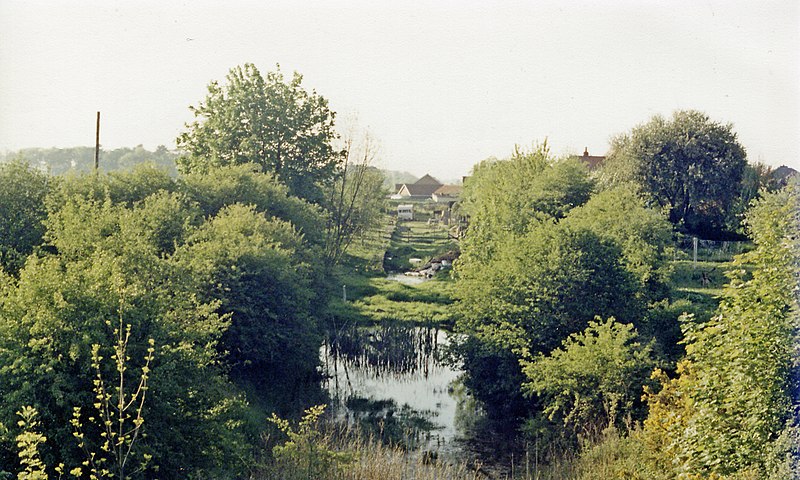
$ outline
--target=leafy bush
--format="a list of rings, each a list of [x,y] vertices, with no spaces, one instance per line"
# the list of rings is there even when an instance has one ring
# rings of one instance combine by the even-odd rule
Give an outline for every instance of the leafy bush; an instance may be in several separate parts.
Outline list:
[[[679,377],[674,379],[659,375],[663,388],[660,393],[649,395],[651,412],[646,422],[646,430],[651,437],[651,446],[663,452],[665,463],[671,462],[677,475],[766,477],[771,471],[790,470],[797,457],[792,455],[783,438],[789,436],[787,424],[798,404],[796,352],[798,324],[798,300],[796,294],[800,272],[800,250],[796,234],[800,218],[800,200],[796,186],[767,196],[753,206],[746,221],[757,248],[733,260],[734,270],[729,273],[731,283],[724,289],[723,298],[715,316],[707,322],[684,322],[687,357],[678,367]],[[749,262],[753,267],[751,277],[743,267]]]
[[[607,427],[624,428],[626,421],[644,418],[644,411],[641,399],[643,385],[648,381],[650,373],[655,365],[650,345],[641,345],[637,340],[637,333],[632,325],[615,322],[613,318],[603,321],[598,318],[583,331],[567,338],[560,347],[546,355],[540,354],[530,360],[523,360],[523,371],[528,380],[523,386],[526,393],[538,395],[544,407],[543,412],[551,420],[558,419],[574,433],[590,438],[596,436]]]
[[[307,409],[304,415],[295,428],[288,421],[280,418],[274,414],[269,420],[290,438],[284,443],[274,447],[273,452],[278,468],[290,472],[300,473],[299,478],[310,480],[335,477],[353,458],[352,454],[335,450],[318,428],[317,424],[326,407],[325,405],[318,405]]]
[[[47,213],[44,201],[52,187],[52,179],[20,160],[0,165],[0,268],[15,274],[24,264],[25,258],[41,243],[45,228],[44,223]]]

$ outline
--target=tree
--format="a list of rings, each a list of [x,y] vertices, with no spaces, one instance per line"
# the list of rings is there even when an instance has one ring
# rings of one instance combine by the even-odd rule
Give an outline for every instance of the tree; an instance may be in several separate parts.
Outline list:
[[[14,274],[24,265],[25,259],[42,240],[45,229],[43,221],[46,217],[45,198],[52,187],[52,181],[47,175],[31,167],[20,159],[0,166],[0,267]]]
[[[632,181],[638,184],[654,203],[667,210],[670,221],[694,233],[713,235],[726,228],[727,214],[739,194],[739,189],[746,163],[746,152],[737,140],[732,124],[722,124],[712,121],[706,114],[692,110],[674,112],[670,120],[658,115],[648,122],[612,139],[611,152],[602,172],[604,183],[609,184]]]
[[[489,326],[498,326],[498,332],[507,332],[510,346],[528,349],[533,352],[547,352],[556,347],[570,334],[583,330],[596,315],[613,316],[625,322],[637,320],[642,312],[643,303],[636,298],[637,285],[634,276],[624,268],[620,247],[588,230],[575,228],[565,225],[545,222],[521,236],[511,239],[497,252],[493,261],[487,265],[474,268],[463,265],[458,268],[459,282],[457,292],[464,315],[461,325],[468,326],[471,331],[486,331]]]
[[[205,302],[219,302],[220,312],[230,316],[231,323],[221,339],[221,349],[228,352],[227,361],[236,368],[236,373],[249,373],[254,378],[277,380],[289,380],[306,379],[315,372],[321,338],[309,311],[313,294],[307,276],[308,266],[302,262],[302,239],[290,223],[275,219],[268,219],[252,207],[236,204],[224,208],[199,228],[176,252],[174,260],[198,285],[198,296]]]
[[[521,386],[524,380],[519,363],[521,350],[548,353],[570,334],[583,330],[595,315],[612,316],[626,322],[638,320],[644,309],[643,296],[639,295],[634,268],[628,269],[617,237],[626,237],[630,231],[620,226],[612,229],[608,225],[628,221],[624,215],[607,215],[608,221],[583,222],[580,214],[571,220],[572,212],[589,200],[593,185],[585,166],[574,160],[553,161],[545,143],[527,151],[517,148],[509,160],[482,162],[466,184],[463,211],[470,217],[470,225],[461,244],[462,253],[455,267],[458,280],[456,291],[462,316],[456,327],[469,337],[458,347],[467,373],[465,383],[488,407],[489,413],[504,417],[529,415],[536,405],[522,397]],[[603,210],[604,200],[589,210],[593,217]],[[608,235],[612,231],[620,231],[619,235]],[[657,225],[643,220],[647,226]]]
[[[585,228],[604,238],[609,239],[621,247],[625,267],[639,281],[639,293],[649,300],[658,300],[666,296],[666,284],[669,279],[668,255],[673,241],[672,227],[663,214],[658,210],[647,207],[645,201],[633,185],[625,184],[596,193],[583,205],[570,210],[563,222],[571,226]]]
[[[462,317],[457,322],[458,330],[471,336],[461,349],[466,372],[465,384],[488,406],[490,413],[506,416],[532,413],[530,401],[526,407],[521,398],[522,373],[519,364],[522,352],[546,353],[555,348],[569,335],[583,330],[596,315],[613,316],[627,323],[638,321],[644,310],[644,303],[636,296],[637,288],[635,277],[624,268],[620,247],[586,229],[546,221],[530,227],[524,235],[510,236],[496,248],[492,260],[485,263],[457,264],[458,283],[456,292]]]
[[[199,172],[183,175],[178,182],[179,190],[197,203],[205,216],[212,217],[225,207],[236,204],[251,205],[259,212],[271,217],[291,222],[301,235],[310,248],[324,245],[324,228],[325,220],[321,208],[296,197],[290,196],[287,187],[283,185],[271,174],[260,172],[255,164],[244,164],[231,166],[212,168],[204,172]],[[309,252],[310,257],[316,256],[313,252]]]
[[[126,346],[126,356],[136,359],[144,358],[153,338],[156,350],[148,383],[148,402],[144,409],[146,439],[136,444],[141,453],[151,455],[161,478],[186,478],[190,476],[225,478],[234,474],[224,464],[237,461],[244,452],[241,425],[242,400],[220,366],[217,344],[230,321],[216,312],[218,303],[201,303],[196,281],[162,252],[171,231],[179,238],[186,233],[175,222],[182,204],[177,196],[164,192],[133,207],[75,196],[48,217],[46,238],[52,249],[31,257],[14,283],[0,274],[0,399],[0,424],[14,425],[14,411],[24,405],[32,405],[40,412],[48,441],[42,455],[52,465],[56,457],[68,465],[78,465],[86,459],[73,438],[73,427],[68,423],[76,406],[87,412],[94,411],[93,381],[97,378],[92,356],[92,345],[112,345],[118,340],[113,331],[116,319],[131,326],[132,334]],[[12,465],[14,445],[0,439],[0,463]],[[104,378],[119,377],[118,365],[100,361],[99,368]],[[126,373],[131,381],[142,376],[144,365],[128,365]],[[158,226],[157,219],[164,218],[166,226]],[[184,217],[193,215],[191,207]]]
[[[665,463],[672,466],[675,474],[695,478],[742,474],[741,478],[795,478],[800,472],[800,458],[796,442],[799,427],[795,416],[799,405],[797,351],[800,304],[797,295],[800,272],[800,244],[796,235],[800,220],[800,193],[796,184],[774,194],[768,194],[751,208],[745,221],[756,246],[754,250],[736,258],[716,315],[706,323],[685,322],[686,359],[679,365],[679,377],[671,380],[659,374],[664,387],[657,395],[650,395],[651,412],[646,422],[646,431],[650,434],[652,447],[667,456]]]
[[[367,235],[371,229],[381,225],[385,193],[383,186],[384,178],[381,172],[372,165],[375,159],[376,152],[373,138],[366,132],[359,138],[352,132],[344,139],[343,162],[339,165],[334,182],[329,183],[326,189],[326,200],[325,205],[328,215],[326,226],[325,261],[328,270],[339,263],[353,241],[360,236]]]
[[[585,166],[576,160],[556,160],[551,156],[546,141],[527,150],[517,146],[512,156],[505,160],[488,159],[477,165],[464,187],[461,209],[462,213],[470,218],[469,232],[462,244],[462,264],[473,261],[482,262],[492,257],[495,244],[502,243],[505,237],[524,233],[531,224],[547,218],[556,219],[563,217],[570,209],[586,202],[590,195],[593,185]]]
[[[309,93],[301,87],[302,77],[298,72],[287,83],[279,69],[264,76],[250,63],[235,67],[227,74],[227,84],[221,85],[215,81],[210,84],[205,100],[191,109],[197,120],[186,125],[187,130],[177,138],[177,144],[184,154],[178,158],[178,169],[183,173],[206,171],[209,167],[253,163],[258,165],[266,172],[273,173],[277,179],[288,187],[291,194],[316,202],[322,201],[319,183],[331,178],[340,159],[330,144],[334,138],[334,113],[329,109],[327,100],[313,92]]]

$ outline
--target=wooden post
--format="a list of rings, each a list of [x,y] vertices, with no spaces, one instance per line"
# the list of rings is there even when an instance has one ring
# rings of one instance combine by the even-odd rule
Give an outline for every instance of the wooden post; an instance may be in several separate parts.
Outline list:
[[[100,113],[98,110],[96,118],[96,141],[95,156],[95,160],[94,167],[96,173],[99,168],[99,153],[100,145],[99,141],[100,127]]]

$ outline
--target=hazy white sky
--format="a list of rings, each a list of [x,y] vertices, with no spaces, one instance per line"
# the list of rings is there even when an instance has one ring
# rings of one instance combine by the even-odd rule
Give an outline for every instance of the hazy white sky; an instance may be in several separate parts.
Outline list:
[[[732,123],[751,160],[800,168],[800,1],[706,1],[445,1],[161,2],[0,0],[0,149],[94,145],[95,111],[102,111],[101,142],[105,147],[175,145],[174,140],[191,116],[188,107],[203,99],[210,80],[222,80],[232,66],[252,61],[265,73],[279,63],[284,73],[302,72],[305,86],[325,96],[340,116],[354,114],[381,142],[383,167],[456,179],[485,157],[509,155],[514,145],[549,139],[553,152],[605,154],[610,136],[625,131],[655,115],[690,108],[705,111],[715,120]]]

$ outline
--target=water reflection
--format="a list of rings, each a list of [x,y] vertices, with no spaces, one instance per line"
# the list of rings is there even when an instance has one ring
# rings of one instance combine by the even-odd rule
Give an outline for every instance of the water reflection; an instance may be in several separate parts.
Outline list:
[[[327,338],[323,346],[323,359],[334,361],[334,371],[340,361],[343,369],[358,369],[377,378],[390,375],[396,381],[426,379],[434,368],[443,368],[440,356],[440,346],[447,345],[447,333],[435,327],[411,327],[400,325],[384,325],[379,327],[360,328],[354,327],[337,332]]]
[[[435,327],[412,327],[402,324],[385,324],[377,327],[348,328],[329,335],[321,348],[324,380],[323,385],[330,398],[330,413],[337,419],[381,441],[406,448],[437,452],[438,456],[470,465],[493,478],[506,478],[510,473],[512,464],[520,465],[526,458],[526,445],[521,444],[516,434],[516,426],[512,421],[505,424],[487,419],[480,406],[458,379],[464,372],[448,364],[444,358],[451,339],[448,331]]]
[[[365,328],[351,328],[329,336],[324,343],[321,353],[326,379],[324,386],[331,396],[332,414],[387,442],[414,448],[440,448],[455,437],[456,400],[452,395],[452,385],[461,372],[445,364],[441,359],[443,350],[448,344],[448,333],[436,327],[413,327],[396,324]]]

